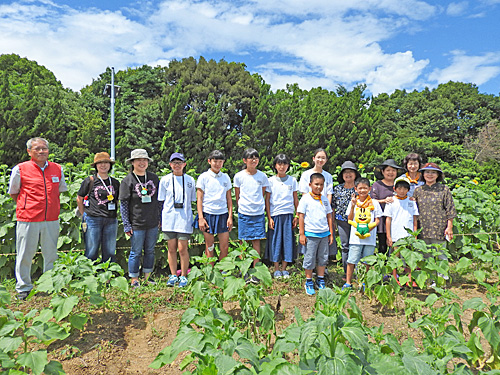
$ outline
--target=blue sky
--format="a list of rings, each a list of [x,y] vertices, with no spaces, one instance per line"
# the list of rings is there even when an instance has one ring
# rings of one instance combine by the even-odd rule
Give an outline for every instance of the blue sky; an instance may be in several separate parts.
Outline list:
[[[108,67],[114,66],[116,70],[145,65],[168,65],[169,61],[191,56],[209,59],[243,62],[251,73],[259,73],[274,90],[285,88],[286,84],[297,83],[304,89],[320,86],[333,91],[339,84],[349,88],[364,82],[371,94],[390,93],[397,89],[420,90],[453,80],[477,84],[481,92],[500,95],[500,0],[452,1],[388,0],[194,0],[114,1],[78,0],[54,1],[0,0],[0,53],[15,53],[36,61],[51,70],[65,87],[77,90],[88,84]]]

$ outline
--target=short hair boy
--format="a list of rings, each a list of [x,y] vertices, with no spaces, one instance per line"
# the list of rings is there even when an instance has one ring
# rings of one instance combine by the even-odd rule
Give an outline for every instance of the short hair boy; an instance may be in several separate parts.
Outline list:
[[[195,223],[195,227],[199,228],[203,233],[205,241],[205,254],[209,257],[214,257],[215,239],[216,234],[219,240],[219,259],[221,260],[228,255],[229,241],[229,234],[233,225],[233,208],[231,192],[232,185],[229,176],[221,171],[225,161],[225,156],[220,150],[214,150],[208,156],[208,163],[211,167],[199,176],[196,186],[197,190],[197,203],[198,219]]]
[[[411,185],[409,180],[406,176],[401,176],[395,180],[394,188],[396,195],[392,203],[385,204],[384,216],[386,217],[386,227],[387,245],[391,247],[400,239],[411,235],[405,229],[409,229],[413,231],[417,231],[417,220],[419,213],[416,202],[410,199],[408,195]],[[397,270],[393,269],[393,277],[397,280]]]
[[[346,212],[349,222],[352,226],[350,236],[349,255],[347,260],[346,275],[346,282],[342,289],[351,288],[351,280],[355,267],[360,259],[374,254],[376,243],[376,232],[373,236],[370,232],[378,225],[383,213],[379,204],[376,200],[372,200],[369,195],[370,187],[370,181],[365,178],[358,178],[355,182],[355,188],[356,194],[354,194],[347,208]],[[362,224],[364,231],[358,230],[357,224]],[[356,218],[356,222],[352,221]]]
[[[299,232],[300,243],[305,246],[305,252],[303,266],[306,276],[305,289],[307,295],[315,295],[315,290],[312,275],[313,269],[316,268],[318,277],[316,281],[316,286],[320,289],[325,289],[325,283],[324,276],[329,254],[329,245],[333,243],[333,231],[332,210],[328,199],[321,194],[324,187],[325,179],[321,173],[315,173],[310,176],[310,184],[311,192],[303,195],[299,203],[297,210],[299,217]]]

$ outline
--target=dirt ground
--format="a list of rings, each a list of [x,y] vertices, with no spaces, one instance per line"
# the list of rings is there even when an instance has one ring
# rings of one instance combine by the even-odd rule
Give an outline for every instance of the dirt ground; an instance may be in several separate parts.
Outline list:
[[[157,288],[156,290],[140,292],[146,294],[146,299],[155,301],[154,308],[135,318],[132,312],[94,311],[83,332],[76,331],[66,340],[54,342],[48,349],[50,358],[59,360],[68,374],[81,375],[108,374],[168,374],[173,375],[183,373],[179,370],[180,358],[174,363],[157,370],[148,367],[160,351],[171,343],[176,335],[180,319],[188,303],[180,293],[168,288]],[[275,281],[266,300],[275,310],[279,300],[280,307],[276,314],[278,331],[282,330],[294,321],[294,307],[298,308],[305,320],[313,313],[315,298],[306,295],[302,288],[302,280],[296,277],[287,282]],[[409,328],[404,311],[404,293],[399,294],[395,310],[382,309],[375,301],[371,301],[360,292],[353,292],[368,327],[384,325],[384,333],[391,333],[401,341],[409,337],[413,338],[418,346],[422,343],[418,331]],[[459,302],[475,297],[485,298],[485,291],[473,283],[466,280],[460,280],[449,285],[449,289],[457,295]],[[35,295],[28,304],[34,307],[48,303],[48,297]],[[333,272],[329,277],[329,282],[340,286],[343,282],[340,273]],[[434,290],[415,290],[414,297],[423,300]],[[225,307],[229,311],[237,311],[238,303],[230,303]],[[468,322],[472,317],[463,315],[463,321]]]

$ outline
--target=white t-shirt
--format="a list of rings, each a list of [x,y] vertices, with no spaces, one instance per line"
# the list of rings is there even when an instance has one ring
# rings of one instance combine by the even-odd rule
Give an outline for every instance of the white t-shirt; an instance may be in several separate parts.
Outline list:
[[[185,233],[192,233],[193,229],[192,225],[193,223],[192,202],[196,201],[196,193],[195,180],[190,176],[186,174],[182,176],[175,176],[171,173],[161,178],[158,193],[158,201],[164,201],[162,213],[162,231],[168,232]],[[182,208],[174,208],[173,188],[175,187],[175,203],[184,203]],[[174,180],[175,186],[171,184]],[[184,178],[184,189],[183,186],[183,176]]]
[[[370,237],[363,239],[361,239],[355,235],[356,229],[355,227],[351,226],[350,238],[349,243],[359,245],[369,245],[376,246],[377,234],[377,227],[375,226],[370,232]],[[379,218],[383,216],[383,213],[379,203],[375,200],[372,201],[375,210],[371,211],[371,222],[374,222],[376,218]],[[346,211],[346,215],[349,215],[351,209],[352,203],[351,201],[348,206]]]
[[[302,195],[296,212],[305,214],[304,221],[305,232],[320,233],[328,232],[330,230],[327,218],[327,214],[332,213],[332,208],[327,198],[321,195],[321,201],[314,199],[309,193]]]
[[[386,204],[384,211],[384,216],[392,218],[391,225],[391,237],[394,242],[410,235],[404,228],[407,228],[413,231],[413,221],[414,217],[419,215],[418,207],[415,201],[412,201],[408,198],[401,200],[394,198],[393,203]]]
[[[269,186],[266,191],[270,193],[270,212],[271,216],[274,216],[286,214],[293,214],[295,210],[293,193],[298,190],[298,184],[294,176],[287,176],[284,182],[280,177],[276,176],[269,178]]]
[[[246,170],[242,170],[234,176],[234,187],[240,188],[238,206],[238,212],[245,215],[253,216],[262,215],[265,211],[265,202],[263,194],[263,188],[267,188],[269,184],[267,176],[259,170],[253,175],[248,174]]]
[[[310,176],[314,173],[313,169],[309,169],[302,174],[300,179],[299,186],[299,191],[303,194],[311,192],[310,185],[309,187],[310,181]],[[325,180],[324,189],[323,187],[322,195],[326,197],[330,194],[333,194],[333,179],[331,174],[324,170],[320,173],[324,176]]]
[[[226,173],[220,172],[216,174],[210,169],[200,175],[196,184],[196,188],[202,190],[204,194],[203,197],[203,212],[214,215],[219,215],[227,213],[228,211],[226,195],[227,191],[231,190],[232,185],[229,177]]]

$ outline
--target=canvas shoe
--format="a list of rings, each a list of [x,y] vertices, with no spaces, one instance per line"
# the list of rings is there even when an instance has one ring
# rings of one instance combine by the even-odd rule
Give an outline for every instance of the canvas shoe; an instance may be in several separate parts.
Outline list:
[[[131,286],[132,290],[138,289],[140,286],[140,284],[138,280],[134,280],[133,282],[132,280]]]
[[[19,292],[16,296],[16,299],[20,301],[25,301],[28,296],[30,292],[28,291],[21,291],[23,292]]]
[[[282,270],[282,275],[283,279],[287,279],[290,278],[290,275],[288,271],[284,270],[283,272]]]
[[[178,281],[178,277],[175,275],[170,275],[168,280],[167,282],[167,286],[171,287],[175,286],[175,285]]]
[[[306,294],[311,296],[315,294],[314,283],[311,279],[310,281],[306,281],[305,286],[305,288]]]
[[[350,284],[346,283],[342,286],[342,290],[351,289],[352,287],[352,285]]]
[[[178,286],[179,288],[183,288],[183,287],[187,286],[188,282],[188,280],[186,276],[180,276],[179,278],[179,282]]]
[[[283,276],[282,272],[280,270],[276,270],[274,273],[273,277],[276,279],[281,279]]]

